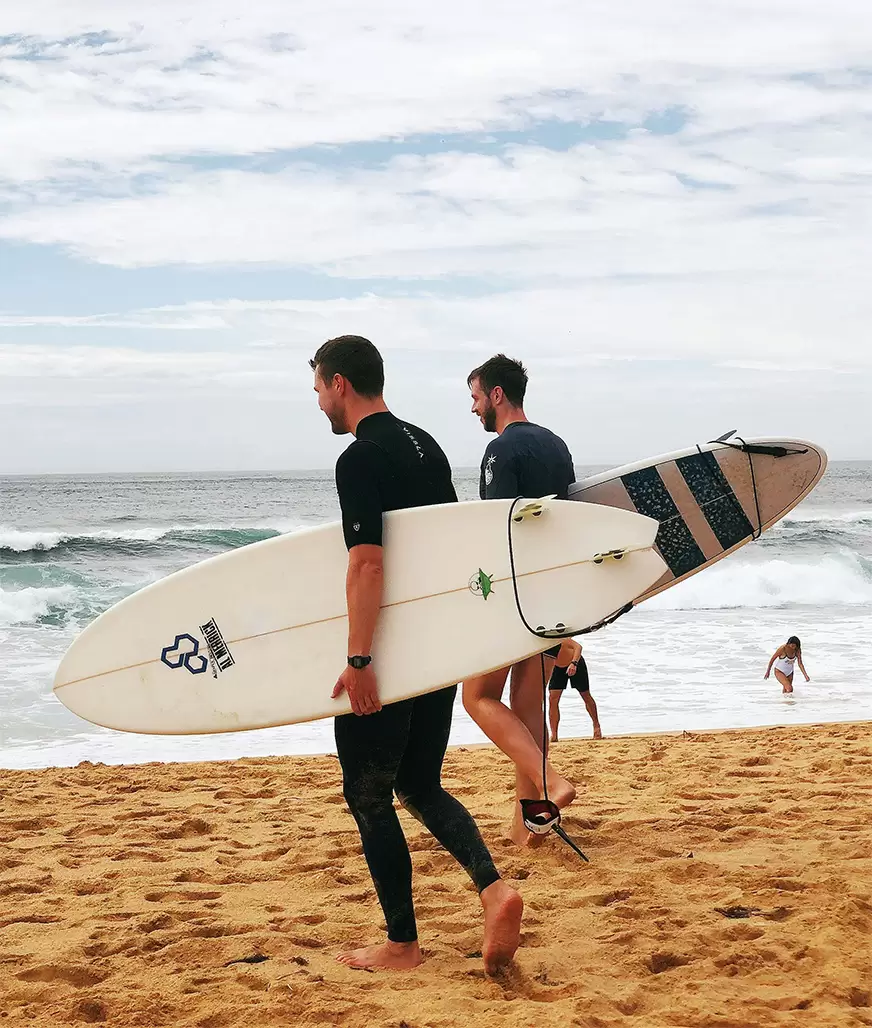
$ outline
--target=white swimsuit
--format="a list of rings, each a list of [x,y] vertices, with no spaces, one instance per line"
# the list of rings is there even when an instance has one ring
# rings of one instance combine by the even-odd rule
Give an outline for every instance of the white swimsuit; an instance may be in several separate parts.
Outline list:
[[[775,669],[779,670],[788,678],[794,674],[794,666],[796,657],[781,656],[777,658],[774,664]]]

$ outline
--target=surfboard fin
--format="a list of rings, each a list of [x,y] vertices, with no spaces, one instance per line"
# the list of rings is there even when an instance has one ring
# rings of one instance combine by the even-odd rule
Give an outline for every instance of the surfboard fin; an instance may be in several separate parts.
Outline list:
[[[512,516],[512,522],[519,523],[529,518],[538,518],[544,513],[547,508],[547,501],[555,498],[554,494],[543,497],[536,501],[531,502],[518,509]]]
[[[612,550],[595,554],[592,559],[594,564],[598,565],[603,563],[607,560],[619,561],[624,557],[627,551],[624,549],[614,549]]]

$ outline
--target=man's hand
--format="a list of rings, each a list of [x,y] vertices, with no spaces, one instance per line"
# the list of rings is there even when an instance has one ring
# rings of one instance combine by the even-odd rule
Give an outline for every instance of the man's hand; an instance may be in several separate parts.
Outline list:
[[[572,677],[576,674],[578,666],[578,662],[574,660],[568,664],[566,673],[568,677]]]
[[[347,693],[354,714],[359,716],[375,713],[381,710],[382,706],[378,694],[378,683],[372,664],[362,669],[357,669],[347,666],[338,679],[332,693],[332,699],[338,698],[343,692]]]

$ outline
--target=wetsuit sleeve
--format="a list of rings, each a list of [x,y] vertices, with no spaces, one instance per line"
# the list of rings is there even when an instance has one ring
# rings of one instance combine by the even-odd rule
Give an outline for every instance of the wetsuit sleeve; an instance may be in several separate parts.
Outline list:
[[[493,449],[489,447],[485,455],[482,479],[483,494],[481,499],[515,499],[519,494],[519,483],[514,456],[504,450]]]
[[[354,442],[337,460],[335,476],[341,511],[344,539],[348,549],[360,544],[382,545],[382,526],[383,504],[379,481],[379,472],[371,446],[360,442]]]

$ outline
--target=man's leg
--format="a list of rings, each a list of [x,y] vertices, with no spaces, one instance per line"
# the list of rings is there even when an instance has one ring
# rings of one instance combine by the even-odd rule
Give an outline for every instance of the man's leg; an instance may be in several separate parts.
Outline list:
[[[598,717],[598,712],[596,703],[590,692],[582,692],[581,695],[582,698],[593,725],[593,739],[602,739],[602,733]]]
[[[597,705],[589,691],[590,685],[588,668],[584,657],[580,656],[577,663],[576,672],[570,683],[579,691],[593,725],[593,739],[602,739],[602,732],[599,723]]]
[[[401,803],[423,824],[466,870],[477,889],[485,912],[485,935],[482,951],[486,969],[492,974],[510,962],[518,946],[523,902],[518,893],[501,880],[488,850],[471,815],[461,803],[444,789],[441,783],[441,771],[449,736],[456,686],[414,699],[407,747],[397,772],[396,790]]]
[[[549,690],[549,712],[550,740],[552,743],[558,741],[558,732],[560,720],[560,702],[562,694],[560,689]]]
[[[544,791],[542,786],[543,742],[546,747],[542,657],[537,655],[516,664],[512,669],[510,692],[511,710],[526,728],[536,750],[531,759],[521,766],[516,760],[516,801],[524,798],[538,798]],[[575,787],[566,779],[559,775],[546,761],[547,789],[549,798],[562,808],[571,803],[576,795]],[[531,835],[524,825],[520,804],[516,802],[510,836],[518,845],[534,845],[542,841],[541,837]],[[544,679],[546,683],[550,678],[554,663],[553,658],[545,657]]]
[[[538,798],[543,790],[541,742],[537,742],[524,722],[516,713],[501,702],[507,669],[504,669],[463,682],[463,701],[465,709],[490,739],[512,759],[525,777],[528,787],[525,798]],[[547,766],[546,770],[549,792],[558,804],[571,802],[572,785]],[[533,723],[541,736],[544,726],[540,685],[538,717]]]
[[[353,967],[385,967],[399,969],[414,967],[421,962],[412,897],[412,870],[410,854],[393,804],[393,792],[397,771],[407,744],[413,700],[385,706],[378,713],[362,716],[350,714],[335,718],[335,738],[342,771],[344,796],[358,827],[364,853],[388,928],[388,942],[343,952],[337,959]]]

